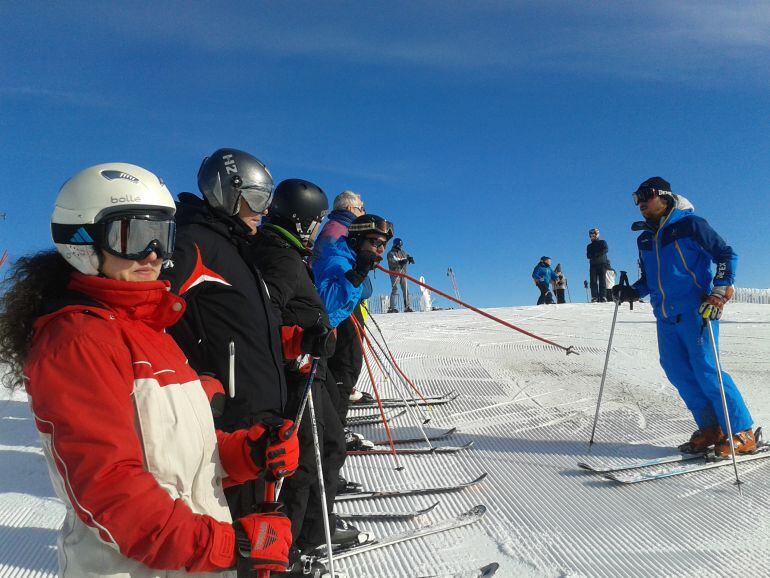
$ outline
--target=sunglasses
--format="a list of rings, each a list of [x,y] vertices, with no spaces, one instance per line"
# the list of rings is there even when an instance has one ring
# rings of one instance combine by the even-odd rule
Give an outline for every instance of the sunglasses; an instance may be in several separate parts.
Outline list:
[[[363,239],[370,244],[376,249],[378,249],[387,245],[387,240],[383,240],[378,238],[366,237]]]
[[[638,205],[642,202],[646,202],[662,193],[666,194],[670,194],[669,191],[664,191],[650,187],[642,187],[632,194],[635,205]]]

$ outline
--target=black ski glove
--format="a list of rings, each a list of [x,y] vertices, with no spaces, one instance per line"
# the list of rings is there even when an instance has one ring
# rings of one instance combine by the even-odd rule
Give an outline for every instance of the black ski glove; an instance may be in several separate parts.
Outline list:
[[[367,276],[369,271],[374,269],[381,259],[377,254],[369,251],[362,251],[357,254],[355,266],[353,268],[345,273],[345,277],[349,280],[354,287],[358,287],[363,283]]]
[[[632,303],[640,299],[638,292],[631,286],[618,284],[612,287],[611,291],[613,300],[617,303],[627,302]]]
[[[407,259],[407,262],[410,264],[414,264],[415,262],[413,258],[414,257],[409,256]]]
[[[304,328],[300,347],[302,352],[309,354],[314,357],[330,357],[334,353],[336,346],[336,332],[320,319],[319,319],[313,327]]]

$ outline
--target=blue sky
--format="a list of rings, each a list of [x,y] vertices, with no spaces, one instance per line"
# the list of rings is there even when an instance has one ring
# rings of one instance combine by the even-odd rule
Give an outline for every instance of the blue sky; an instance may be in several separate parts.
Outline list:
[[[124,161],[142,165],[162,176],[174,193],[195,188],[195,175],[201,158],[223,145],[247,150],[267,163],[277,181],[298,176],[318,183],[331,198],[346,187],[362,193],[368,210],[390,218],[417,262],[411,271],[448,290],[447,267],[454,267],[463,297],[482,307],[533,303],[538,293],[529,276],[541,254],[563,263],[574,301],[585,298],[587,229],[600,226],[615,268],[635,271],[635,237],[629,225],[638,215],[629,195],[643,179],[659,174],[671,182],[673,190],[686,196],[739,253],[738,286],[770,287],[768,187],[770,183],[770,5],[762,2],[389,2],[85,3],[0,4],[0,206],[0,250],[7,247],[12,257],[50,246],[47,227],[55,195],[64,180],[82,168],[99,162]],[[387,291],[385,278],[378,276],[378,290]]]

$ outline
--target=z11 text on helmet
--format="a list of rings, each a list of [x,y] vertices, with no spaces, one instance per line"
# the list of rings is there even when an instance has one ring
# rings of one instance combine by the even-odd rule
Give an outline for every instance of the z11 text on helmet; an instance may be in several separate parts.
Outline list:
[[[272,176],[264,163],[248,153],[236,149],[222,148],[203,160],[197,175],[199,189],[212,209],[228,216],[237,215],[242,200],[246,201],[253,212],[262,213],[270,205],[273,189],[273,181]]]

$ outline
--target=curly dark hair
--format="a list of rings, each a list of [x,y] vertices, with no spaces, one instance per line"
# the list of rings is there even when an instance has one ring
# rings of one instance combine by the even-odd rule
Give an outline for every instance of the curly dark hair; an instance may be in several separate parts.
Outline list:
[[[56,250],[46,250],[33,255],[19,258],[13,265],[9,273],[0,285],[2,293],[0,300],[0,364],[7,365],[7,370],[0,378],[0,383],[9,389],[13,390],[24,386],[23,365],[30,348],[34,321],[44,313],[45,305],[65,293],[70,276],[74,269]]]

